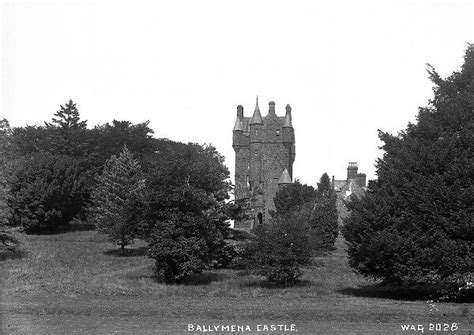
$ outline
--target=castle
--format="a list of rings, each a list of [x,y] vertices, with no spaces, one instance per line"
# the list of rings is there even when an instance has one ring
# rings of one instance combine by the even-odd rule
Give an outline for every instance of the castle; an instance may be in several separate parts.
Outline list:
[[[295,136],[292,124],[291,105],[286,105],[286,116],[277,116],[275,110],[275,102],[270,101],[268,113],[265,117],[261,115],[257,99],[256,106],[252,117],[244,117],[243,105],[237,106],[237,116],[233,131],[233,146],[235,153],[235,202],[247,209],[250,219],[234,222],[234,228],[249,231],[257,225],[267,222],[269,218],[269,211],[275,210],[273,199],[279,188],[286,184],[292,183],[293,165],[295,158]]]

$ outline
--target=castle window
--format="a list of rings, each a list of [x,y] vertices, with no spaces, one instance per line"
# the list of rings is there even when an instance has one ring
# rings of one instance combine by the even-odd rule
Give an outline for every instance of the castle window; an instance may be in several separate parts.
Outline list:
[[[260,211],[257,216],[258,222],[260,224],[264,223],[263,222],[263,215]]]
[[[276,136],[280,136],[280,130],[276,130]]]

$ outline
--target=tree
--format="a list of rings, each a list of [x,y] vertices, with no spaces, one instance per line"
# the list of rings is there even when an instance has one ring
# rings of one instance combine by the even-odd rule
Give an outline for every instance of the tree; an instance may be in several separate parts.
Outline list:
[[[121,121],[113,120],[111,124],[107,123],[95,126],[90,132],[90,151],[92,155],[90,166],[95,167],[101,167],[107,159],[121,150],[125,145],[132,152],[144,170],[146,171],[148,158],[156,151],[156,140],[152,138],[153,130],[149,128],[149,121],[135,124],[127,121]]]
[[[10,214],[6,202],[8,192],[7,177],[9,173],[9,163],[12,158],[9,151],[11,142],[11,129],[8,120],[4,119],[0,120],[0,252],[5,251],[14,251],[18,243],[18,241],[12,234],[7,231],[6,226]]]
[[[48,153],[35,153],[17,160],[8,182],[9,188],[7,203],[12,214],[11,223],[20,226],[28,233],[54,229],[68,224],[81,209],[86,181],[77,161],[69,156],[59,156]]]
[[[106,162],[102,173],[97,179],[97,183],[92,193],[91,219],[96,225],[98,231],[109,236],[110,241],[120,246],[121,253],[124,254],[124,247],[132,243],[138,232],[140,209],[143,195],[144,181],[140,165],[137,160],[134,159],[132,153],[125,146],[117,159],[114,155]]]
[[[212,259],[216,258],[225,245],[224,238],[228,233],[228,206],[224,201],[229,198],[230,185],[227,180],[229,173],[227,169],[223,164],[223,157],[211,146],[202,146],[195,144],[185,144],[168,141],[159,141],[157,152],[152,162],[146,182],[146,191],[145,206],[143,213],[145,223],[142,228],[142,236],[149,242],[150,257],[155,260],[157,275],[167,282],[179,282],[206,269]]]
[[[339,232],[338,221],[338,214],[336,200],[336,195],[331,185],[330,179],[326,172],[321,177],[317,187],[316,196],[314,201],[314,205],[310,220],[312,240],[314,250],[318,253],[330,250],[334,247],[335,242]]]
[[[300,208],[304,204],[313,202],[315,197],[315,191],[313,187],[305,184],[301,184],[297,179],[295,182],[291,184],[285,186],[279,190],[276,194],[274,198],[274,202],[276,209],[276,214],[287,214],[292,212]]]
[[[285,214],[279,215],[273,218],[271,224],[258,226],[254,231],[254,238],[246,245],[244,254],[247,259],[247,266],[253,273],[265,276],[269,282],[280,284],[294,284],[303,274],[301,267],[310,263],[312,252],[309,236],[310,236],[308,223],[311,213],[309,209],[305,208],[301,208],[300,210]]]
[[[55,154],[66,155],[80,159],[88,159],[89,151],[87,128],[87,121],[80,121],[80,115],[75,103],[70,99],[65,105],[65,107],[61,105],[60,110],[55,113],[51,123],[45,123],[48,133],[49,151]]]
[[[473,246],[474,232],[472,225],[474,198],[474,157],[473,152],[474,132],[474,45],[468,45],[461,70],[444,79],[429,65],[428,72],[434,84],[434,97],[427,106],[419,110],[416,124],[408,124],[408,128],[395,136],[379,131],[385,153],[377,162],[377,181],[369,183],[367,193],[360,199],[354,199],[347,205],[352,214],[345,220],[343,233],[348,245],[350,265],[363,275],[379,279],[388,284],[404,285],[427,284],[446,286],[454,285],[458,287],[467,281],[474,268]]]

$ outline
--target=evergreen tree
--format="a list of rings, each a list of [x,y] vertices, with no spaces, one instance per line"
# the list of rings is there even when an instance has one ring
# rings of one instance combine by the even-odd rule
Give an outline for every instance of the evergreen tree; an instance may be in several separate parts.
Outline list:
[[[336,200],[336,195],[332,187],[330,179],[326,172],[320,177],[317,190],[310,222],[313,247],[316,252],[321,252],[329,250],[333,248],[339,232],[338,221],[338,216]]]
[[[119,156],[120,157],[113,156],[106,162],[102,173],[97,179],[97,184],[92,194],[92,221],[95,222],[98,231],[109,236],[110,241],[120,246],[121,253],[123,254],[125,246],[131,244],[137,235],[140,214],[139,210],[142,199],[144,185],[144,181],[140,166],[137,160],[134,159],[132,153],[125,146]]]
[[[87,121],[80,121],[80,115],[75,103],[71,99],[65,105],[65,107],[61,105],[60,110],[55,113],[51,123],[45,123],[50,147],[49,151],[55,154],[67,155],[79,159],[83,159],[88,158],[89,153],[87,133]]]
[[[252,272],[256,274],[265,276],[269,282],[280,284],[294,284],[303,274],[301,267],[310,263],[312,252],[308,222],[312,211],[304,207],[290,213],[282,214],[272,218],[270,224],[257,226],[253,231],[254,235],[252,239],[245,247],[244,256],[246,259],[248,269]]]
[[[469,44],[461,70],[444,79],[430,66],[428,72],[434,84],[434,97],[426,108],[420,108],[416,124],[408,124],[407,129],[394,136],[380,131],[379,137],[383,142],[384,156],[377,161],[378,180],[369,184],[367,194],[360,199],[354,199],[348,204],[351,214],[346,220],[343,232],[349,246],[350,265],[364,275],[382,280],[386,283],[401,285],[422,284],[447,285],[461,285],[471,278],[474,267],[473,247],[474,235],[472,224],[474,209],[474,157],[473,153],[474,131],[474,46]]]
[[[12,169],[8,181],[9,188],[7,202],[12,215],[11,220],[12,224],[20,226],[28,233],[54,229],[68,224],[81,209],[83,200],[85,184],[85,177],[80,168],[77,160],[68,156],[60,156],[47,153],[36,153],[16,160]]]
[[[286,185],[277,192],[274,198],[274,202],[276,210],[276,215],[287,214],[299,209],[302,205],[314,202],[315,195],[315,191],[313,187],[305,184],[301,184],[297,179],[293,184]]]
[[[213,259],[218,259],[225,246],[224,239],[229,233],[229,209],[230,205],[225,202],[229,197],[230,184],[226,181],[229,175],[227,168],[223,165],[223,157],[211,146],[202,146],[195,144],[185,144],[168,141],[159,142],[157,153],[152,162],[146,182],[146,193],[145,206],[143,213],[145,223],[142,228],[142,235],[149,243],[149,254],[155,261],[157,275],[167,282],[180,282],[193,275],[201,272],[208,267]]]

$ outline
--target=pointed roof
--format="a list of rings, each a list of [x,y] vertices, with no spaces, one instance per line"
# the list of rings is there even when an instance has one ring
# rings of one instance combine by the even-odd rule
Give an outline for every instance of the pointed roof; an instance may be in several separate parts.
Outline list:
[[[286,106],[286,114],[284,118],[284,123],[283,127],[292,127],[292,120],[291,111],[291,107],[288,103]]]
[[[283,128],[284,127],[288,127],[292,128],[291,116],[290,114],[286,114],[284,120]]]
[[[278,183],[279,185],[284,184],[291,184],[292,182],[290,175],[287,169],[285,167],[285,170],[283,171]]]
[[[263,124],[263,121],[258,104],[258,97],[257,95],[256,106],[253,115],[250,121],[250,124]]]
[[[233,130],[234,131],[243,131],[243,124],[242,120],[238,117],[237,117]]]

